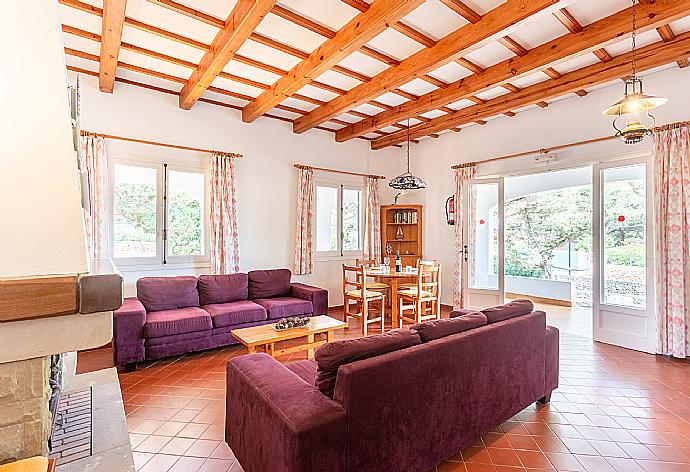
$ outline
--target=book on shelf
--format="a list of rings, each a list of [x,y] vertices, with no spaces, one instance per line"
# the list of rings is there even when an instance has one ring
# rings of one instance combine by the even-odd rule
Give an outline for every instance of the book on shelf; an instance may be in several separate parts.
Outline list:
[[[414,224],[418,223],[418,211],[396,211],[393,215],[393,224]]]

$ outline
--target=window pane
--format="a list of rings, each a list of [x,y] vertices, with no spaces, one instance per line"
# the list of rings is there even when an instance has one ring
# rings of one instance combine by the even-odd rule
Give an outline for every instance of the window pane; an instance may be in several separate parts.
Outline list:
[[[646,304],[646,236],[645,232],[646,214],[646,165],[641,165],[604,170],[604,187],[603,192],[604,206],[602,243],[603,249],[604,268],[602,276],[603,280],[603,303],[640,308],[644,308]]]
[[[205,177],[203,173],[173,171],[171,169],[168,173],[168,219],[167,250],[169,255],[175,256],[196,255],[204,255],[204,232],[203,217],[205,194]]]
[[[362,249],[361,238],[361,191],[350,189],[343,189],[343,233],[344,237],[343,246],[343,250],[358,250]]]
[[[116,165],[114,171],[114,229],[114,257],[118,258],[129,257],[156,257],[156,212],[157,174],[156,169],[144,167],[121,165]]]
[[[498,242],[499,236],[498,205],[498,184],[471,184],[470,191],[476,198],[470,197],[470,201],[477,202],[469,208],[468,260],[468,288],[498,290]]]
[[[338,237],[338,188],[317,186],[316,195],[316,251],[337,251],[338,247],[337,241]]]

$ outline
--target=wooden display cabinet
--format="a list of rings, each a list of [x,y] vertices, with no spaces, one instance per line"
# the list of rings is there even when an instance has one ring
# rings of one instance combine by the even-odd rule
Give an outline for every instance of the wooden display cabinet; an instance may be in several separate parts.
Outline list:
[[[382,205],[381,210],[382,253],[385,258],[387,243],[392,247],[391,266],[394,266],[396,250],[400,251],[403,266],[416,266],[417,260],[422,258],[423,210],[422,205]],[[399,239],[399,231],[402,231],[402,239]]]

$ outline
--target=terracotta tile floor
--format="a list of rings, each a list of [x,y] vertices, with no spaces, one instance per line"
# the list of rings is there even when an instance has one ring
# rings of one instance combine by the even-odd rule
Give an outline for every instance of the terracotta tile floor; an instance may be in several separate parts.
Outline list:
[[[532,405],[432,470],[438,472],[507,472],[555,470],[577,472],[690,472],[690,362],[654,356],[593,342],[588,335],[590,325],[585,314],[558,307],[548,307],[549,322],[561,327],[561,380],[550,404],[543,406]],[[120,376],[136,469],[144,472],[161,471],[243,471],[232,452],[223,441],[225,370],[226,359],[245,353],[246,349],[236,346],[143,365],[135,372]],[[79,370],[83,371],[112,366],[110,349],[100,349],[79,354]],[[359,330],[353,321],[350,328],[337,334],[339,338],[358,336]],[[300,354],[280,360],[287,362],[305,356]]]

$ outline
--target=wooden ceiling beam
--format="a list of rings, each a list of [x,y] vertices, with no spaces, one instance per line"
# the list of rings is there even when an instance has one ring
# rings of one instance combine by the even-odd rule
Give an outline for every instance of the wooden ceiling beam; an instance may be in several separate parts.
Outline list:
[[[326,105],[318,108],[296,121],[293,129],[295,133],[300,133],[388,91],[406,83],[454,60],[470,48],[480,46],[494,40],[506,30],[526,19],[544,10],[559,4],[559,0],[534,0],[527,2],[511,0],[490,11],[477,23],[464,26],[438,41],[434,47],[421,50],[402,61],[399,66],[388,69],[377,75],[368,83],[358,85],[342,96],[335,98]]]
[[[181,108],[190,109],[250,36],[263,19],[275,5],[276,0],[238,0],[223,28],[219,30],[207,51],[181,91],[179,103]]]
[[[126,6],[126,0],[104,0],[103,4],[102,27],[101,35],[103,39],[101,44],[99,70],[99,88],[101,92],[112,93],[114,87],[115,77],[124,23]]]
[[[478,13],[468,6],[463,2],[459,0],[442,0],[440,1],[456,13],[464,18],[471,23],[476,23],[480,21],[481,17]]]
[[[410,116],[418,115],[507,83],[516,78],[523,77],[539,70],[546,72],[550,66],[592,51],[601,50],[602,46],[613,43],[630,36],[631,28],[631,9],[627,8],[588,25],[579,33],[569,33],[532,49],[524,56],[517,56],[490,67],[482,72],[471,75],[453,83],[445,90],[435,90],[400,105],[390,112],[383,112],[339,130],[336,134],[337,141],[344,141],[395,122],[401,121]],[[681,18],[690,14],[690,0],[656,0],[656,2],[643,6],[638,6],[638,30],[642,32],[647,31]]]
[[[552,79],[524,88],[517,94],[505,95],[489,100],[484,104],[465,108],[454,113],[433,119],[428,123],[415,125],[409,130],[411,138],[416,138],[491,117],[510,109],[524,107],[542,100],[556,98],[582,88],[600,85],[617,79],[628,73],[632,53],[626,53],[615,57],[608,63],[598,63],[564,74],[558,79]],[[661,41],[639,49],[637,59],[639,71],[645,71],[674,61],[681,57],[686,57],[690,52],[690,32],[679,35],[667,44]],[[374,150],[402,142],[407,139],[407,130],[376,139],[371,143]]]
[[[243,109],[243,121],[251,122],[328,70],[355,51],[361,49],[364,45],[386,29],[389,23],[394,22],[406,15],[422,4],[425,0],[375,0],[367,11],[358,15],[350,21],[332,37],[311,53],[309,57],[292,68],[287,76],[280,79]]]
[[[670,25],[667,24],[657,28],[657,32],[664,42],[669,42],[673,40],[676,36]],[[690,61],[689,63],[687,56],[676,61],[680,68],[685,68],[690,66]]]

